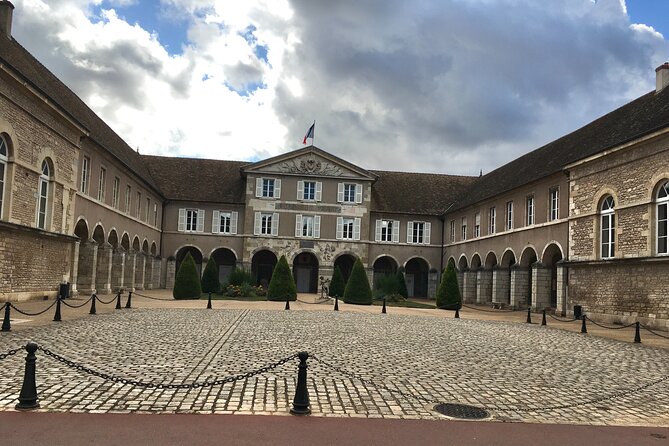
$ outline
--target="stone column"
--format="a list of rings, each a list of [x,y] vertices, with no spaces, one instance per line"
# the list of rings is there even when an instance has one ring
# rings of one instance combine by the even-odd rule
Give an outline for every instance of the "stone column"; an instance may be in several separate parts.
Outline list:
[[[146,255],[140,252],[136,254],[135,275],[134,289],[138,290],[143,290],[145,282],[146,262]]]
[[[460,294],[463,300],[464,300],[464,272],[457,271],[456,275],[457,277],[458,285],[460,290]]]
[[[79,256],[77,282],[77,287],[80,293],[87,295],[95,293],[96,279],[96,271],[98,244],[93,241],[87,241],[85,242],[81,242],[79,248]]]
[[[439,273],[436,271],[432,272],[432,271],[428,273],[428,284],[427,297],[435,300],[437,291],[439,284]]]
[[[562,261],[557,263],[557,304],[556,313],[562,316],[566,316],[567,312],[568,286],[568,270]]]
[[[160,281],[161,273],[162,259],[159,257],[153,257],[152,268],[153,272],[152,273],[152,289],[156,289],[160,288]]]
[[[104,243],[98,246],[96,277],[96,288],[98,294],[107,294],[111,293],[111,277],[112,261],[113,249],[110,243]]]
[[[136,262],[137,253],[131,247],[126,254],[125,262],[124,277],[124,288],[128,291],[134,291]]]
[[[493,270],[492,287],[492,302],[506,304],[510,304],[509,296],[510,278],[508,268],[496,268]]]
[[[510,282],[511,292],[511,298],[510,305],[514,308],[520,308],[528,305],[528,297],[531,290],[529,290],[529,280],[530,270],[519,266],[513,266],[511,269],[511,278]]]
[[[476,287],[477,277],[477,271],[465,270],[464,274],[463,287],[463,301],[466,303],[475,303],[476,301],[477,285]]]
[[[532,265],[532,308],[537,311],[539,311],[551,305],[550,293],[551,281],[551,272],[549,268],[545,268],[541,262],[538,262]]]
[[[176,260],[173,258],[168,258],[166,266],[166,283],[165,285],[166,289],[173,289],[175,280],[176,272]]]
[[[492,302],[492,279],[493,273],[492,269],[487,269],[483,268],[478,270],[477,285],[477,303],[482,304],[486,304]]]
[[[116,292],[124,286],[125,253],[125,251],[121,246],[113,250],[112,260],[111,279],[111,288],[113,292]]]
[[[79,252],[80,246],[80,241],[76,241],[74,244],[74,248],[72,254],[72,267],[71,280],[71,287],[70,292],[71,296],[78,294],[78,289],[77,285],[78,277]]]

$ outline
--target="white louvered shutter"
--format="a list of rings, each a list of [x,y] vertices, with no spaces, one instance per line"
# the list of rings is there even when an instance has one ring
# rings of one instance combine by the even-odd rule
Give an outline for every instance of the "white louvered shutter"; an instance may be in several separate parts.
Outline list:
[[[375,233],[375,241],[379,242],[380,240],[381,242],[381,236],[382,220],[378,220],[377,218],[376,222]]]
[[[279,214],[277,213],[273,213],[272,216],[272,222],[271,232],[273,236],[278,236],[279,222]]]
[[[342,203],[344,200],[344,183],[338,183],[337,197],[337,201],[338,203]]]
[[[400,221],[399,220],[394,220],[393,222],[392,235],[392,241],[396,243],[400,242],[399,241],[400,223]]]
[[[262,216],[260,212],[255,212],[254,223],[254,235],[260,235],[261,231],[261,220]]]
[[[212,233],[216,234],[220,232],[220,211],[216,210],[214,212],[213,210],[212,221]]]
[[[318,202],[322,201],[322,182],[316,182],[316,185],[315,200]]]
[[[424,239],[424,244],[430,244],[431,228],[431,224],[430,222],[426,222],[424,228],[424,234],[423,241]]]
[[[204,225],[205,211],[201,209],[198,210],[197,221],[197,232],[204,232]]]
[[[360,218],[356,218],[354,219],[353,232],[353,239],[357,241],[358,240],[360,240],[361,224],[361,220]]]
[[[258,199],[258,197],[262,197],[262,193],[263,179],[261,178],[256,178],[256,193],[255,195]]]
[[[233,234],[237,234],[238,220],[238,212],[236,211],[232,211],[234,212],[231,212],[230,233]]]
[[[413,222],[409,221],[407,225],[407,243],[413,243]]]
[[[297,200],[301,201],[304,200],[304,181],[300,180],[297,183]]]
[[[301,237],[302,235],[302,216],[301,214],[297,214],[296,216],[295,233],[295,237]]]
[[[281,181],[280,179],[276,179],[274,182],[274,198],[280,198],[281,192]]]
[[[181,208],[179,209],[178,220],[178,230],[179,232],[183,232],[185,231],[186,223],[186,210],[185,208]]]
[[[314,238],[320,238],[320,229],[321,217],[319,216],[315,216],[314,219],[314,226],[313,233]]]
[[[341,240],[343,237],[343,218],[341,217],[337,217],[336,230],[336,239],[337,239]]]
[[[356,191],[355,198],[355,202],[358,204],[362,203],[363,197],[363,185],[361,184],[357,184],[355,185]]]

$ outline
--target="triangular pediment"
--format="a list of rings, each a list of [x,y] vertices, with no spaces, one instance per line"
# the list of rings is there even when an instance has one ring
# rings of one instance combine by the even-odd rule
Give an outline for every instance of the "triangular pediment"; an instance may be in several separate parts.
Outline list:
[[[283,154],[247,165],[241,168],[244,174],[252,173],[267,174],[279,174],[300,176],[329,177],[376,181],[377,175],[313,146],[309,146],[301,149]]]

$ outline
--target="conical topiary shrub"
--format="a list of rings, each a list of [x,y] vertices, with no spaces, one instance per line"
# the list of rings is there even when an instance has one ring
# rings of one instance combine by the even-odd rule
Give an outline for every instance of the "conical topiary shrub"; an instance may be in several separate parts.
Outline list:
[[[190,253],[189,252],[181,263],[178,271],[176,275],[173,291],[173,297],[176,299],[199,299],[202,293],[200,280],[196,265],[194,260]]]
[[[219,271],[218,266],[216,262],[213,257],[210,257],[207,263],[204,271],[202,277],[201,284],[201,288],[203,293],[216,293],[220,291]]]
[[[330,283],[328,295],[332,297],[343,297],[346,285],[341,272],[339,266],[335,266],[332,278]]]
[[[458,285],[456,272],[454,266],[449,262],[447,267],[442,276],[442,279],[436,297],[436,304],[437,308],[451,310],[461,309],[461,299],[460,290]]]
[[[371,305],[373,301],[372,291],[368,279],[361,261],[358,257],[354,264],[347,284],[344,293],[344,302],[348,303],[366,305]]]
[[[282,255],[274,269],[267,291],[267,299],[273,301],[285,301],[288,299],[295,302],[297,296],[296,285],[287,261],[284,255]]]
[[[403,297],[406,299],[408,298],[408,291],[406,285],[403,269],[401,267],[397,272],[397,279],[399,288],[398,293]]]

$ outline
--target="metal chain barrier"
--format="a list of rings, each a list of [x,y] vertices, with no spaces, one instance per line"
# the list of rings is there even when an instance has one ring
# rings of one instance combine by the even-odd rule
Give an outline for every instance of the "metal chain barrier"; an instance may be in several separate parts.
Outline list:
[[[477,311],[492,313],[506,313],[515,312],[525,311],[527,310],[515,309],[498,309],[500,310],[490,309],[491,310],[486,309],[469,306],[469,305],[462,304],[461,303],[462,307],[470,309]]]
[[[93,294],[90,298],[81,304],[79,305],[73,305],[66,302],[68,301],[64,300],[61,300],[62,304],[66,305],[67,307],[74,308],[80,308],[88,304],[94,297]]]
[[[53,352],[39,345],[38,349],[51,358],[81,372],[107,380],[114,382],[138,387],[156,389],[192,389],[217,386],[245,379],[268,372],[298,357],[297,353],[279,360],[257,369],[244,373],[230,376],[212,381],[205,381],[201,383],[191,383],[171,384],[144,382],[100,372],[77,363]]]
[[[23,348],[18,348],[16,349],[12,349],[6,352],[7,353],[0,354],[0,360],[3,360],[18,353],[23,350],[25,349]]]
[[[601,328],[613,330],[616,330],[628,328],[637,324],[635,322],[627,325],[615,327],[611,327],[600,324],[596,322],[587,316],[585,316],[586,319],[595,325]]]
[[[550,314],[547,314],[549,317],[559,322],[567,322],[567,323],[576,321],[580,320],[579,318],[567,319],[569,320],[562,319]]]
[[[116,302],[117,298],[117,295],[114,295],[112,299],[106,302],[101,299],[96,295],[97,301],[104,305],[107,305]]]
[[[640,324],[640,327],[655,335],[656,336],[661,337],[667,339],[669,339],[669,336],[663,335],[658,333],[646,326],[642,324]]]
[[[138,293],[136,291],[132,293],[134,294],[132,295],[150,299],[152,300],[165,301],[173,301],[176,299],[167,299],[149,296]]]
[[[15,310],[19,313],[26,316],[37,316],[42,314],[51,309],[57,303],[56,299],[54,302],[45,309],[39,312],[35,313],[31,313],[23,311],[10,302],[9,305]]]

